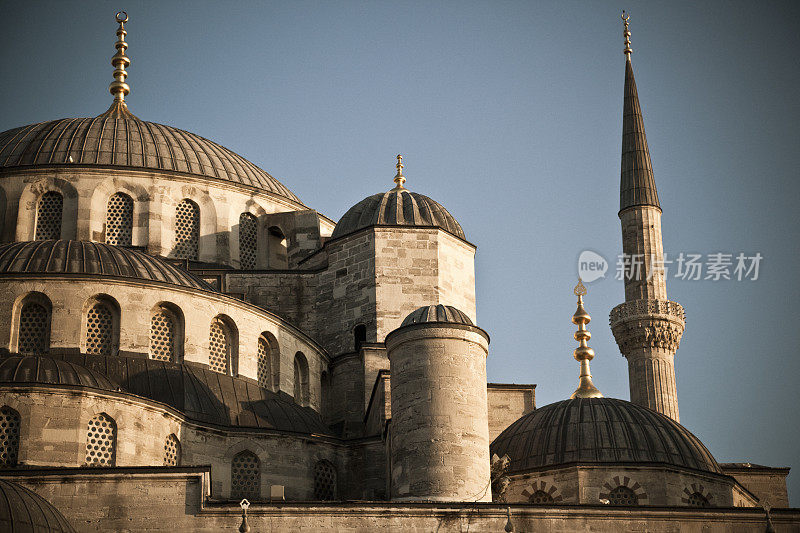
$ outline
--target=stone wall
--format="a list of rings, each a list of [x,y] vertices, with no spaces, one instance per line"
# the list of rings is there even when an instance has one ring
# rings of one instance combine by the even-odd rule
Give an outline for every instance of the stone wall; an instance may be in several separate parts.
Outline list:
[[[489,440],[492,441],[509,426],[518,420],[523,415],[527,414],[536,409],[536,385],[519,385],[507,383],[488,383],[486,386],[487,398],[489,409]]]
[[[747,463],[729,463],[720,465],[724,473],[733,477],[762,502],[766,501],[773,507],[789,507],[788,495],[786,481],[790,469],[769,467]]]
[[[102,295],[118,307],[119,350],[126,353],[149,354],[150,320],[154,310],[166,303],[182,317],[184,337],[181,351],[183,360],[207,365],[209,361],[209,334],[211,321],[218,316],[227,317],[231,326],[234,347],[228,373],[257,380],[257,347],[259,338],[264,332],[273,335],[278,342],[278,353],[274,354],[273,363],[279,363],[279,390],[294,395],[294,355],[300,351],[307,357],[309,369],[310,407],[320,410],[320,375],[327,368],[328,358],[324,351],[308,337],[276,316],[235,299],[209,292],[167,284],[146,282],[129,279],[98,279],[94,277],[67,276],[39,279],[29,276],[4,276],[0,283],[0,346],[14,352],[19,318],[19,303],[26,295],[36,292],[44,294],[52,304],[50,347],[72,349],[81,347],[85,339],[85,316],[88,300],[95,295]]]
[[[664,508],[611,508],[604,506],[501,505],[488,503],[358,502],[334,503],[272,503],[254,502],[248,510],[248,523],[253,531],[345,531],[353,533],[369,533],[379,530],[419,533],[444,533],[469,531],[477,533],[504,531],[509,516],[516,532],[544,531],[557,532],[590,531],[601,533],[628,531],[706,533],[761,533],[767,528],[764,511],[756,508],[700,509],[668,507]],[[143,469],[118,469],[103,471],[83,469],[63,471],[0,472],[0,477],[20,483],[40,494],[58,508],[79,532],[99,531],[193,531],[208,533],[224,530],[234,531],[242,523],[241,510],[236,502],[218,502],[205,499],[209,468]],[[800,532],[800,513],[796,510],[772,510],[771,519],[777,533]]]

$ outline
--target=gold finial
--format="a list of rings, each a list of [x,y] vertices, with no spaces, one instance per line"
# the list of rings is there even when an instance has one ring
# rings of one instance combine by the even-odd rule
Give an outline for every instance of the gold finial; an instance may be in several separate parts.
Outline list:
[[[125,37],[127,33],[124,28],[124,24],[128,21],[128,16],[125,11],[116,12],[115,19],[119,26],[116,32],[117,38],[115,45],[117,52],[111,59],[111,63],[115,68],[113,75],[115,79],[109,86],[109,91],[114,97],[114,103],[118,102],[125,105],[124,101],[126,96],[130,93],[130,87],[125,81],[127,77],[126,67],[130,66],[130,59],[124,54],[129,45],[125,41]]]
[[[625,46],[624,53],[629,60],[632,52],[630,38],[631,34],[629,30],[629,20],[630,16],[623,10],[621,17],[623,21],[624,25],[623,35],[625,39]]]
[[[402,155],[398,154],[396,157],[398,162],[396,163],[397,173],[393,181],[397,184],[395,188],[399,189],[404,188],[403,185],[406,180],[402,173],[402,170],[404,166],[402,163]]]
[[[585,310],[583,306],[583,298],[588,292],[580,277],[578,283],[573,290],[574,294],[578,296],[577,309],[572,318],[572,322],[578,326],[578,330],[575,332],[574,337],[579,343],[579,347],[574,350],[574,358],[581,363],[580,369],[579,386],[571,396],[571,398],[599,398],[603,396],[593,383],[590,371],[589,363],[594,357],[594,351],[588,347],[587,342],[591,337],[590,332],[586,329],[586,325],[591,321],[591,317]]]

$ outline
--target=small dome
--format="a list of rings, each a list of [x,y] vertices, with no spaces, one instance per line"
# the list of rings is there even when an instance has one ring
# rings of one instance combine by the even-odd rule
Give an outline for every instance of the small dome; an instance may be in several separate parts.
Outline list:
[[[431,323],[435,322],[442,323],[465,324],[470,326],[474,325],[470,318],[466,314],[454,307],[439,304],[426,306],[421,307],[409,314],[402,322],[401,327],[414,324],[423,323]]]
[[[499,435],[490,446],[490,453],[501,457],[507,454],[510,459],[510,472],[516,473],[566,464],[658,463],[717,473],[722,473],[719,465],[700,440],[677,422],[659,413],[623,400],[608,398],[576,398],[551,404],[533,411],[520,418]]]
[[[43,533],[71,533],[75,531],[60,511],[45,499],[34,492],[16,483],[5,480],[0,480],[0,530],[10,532],[21,531]]]
[[[159,258],[131,249],[96,242],[64,240],[52,241],[22,242],[0,245],[0,273],[53,274],[86,274],[160,282],[209,291],[216,291],[208,283],[190,273]]]
[[[114,116],[107,112],[94,118],[63,119],[20,127],[0,133],[0,168],[47,166],[80,166],[117,167],[177,172],[237,183],[258,188],[302,205],[300,201],[288,188],[262,169],[235,153],[205,138],[183,130],[155,123],[142,121],[128,112],[124,118]]]
[[[83,386],[112,391],[116,391],[119,387],[102,374],[78,364],[44,356],[12,356],[0,359],[0,383],[28,383]]]
[[[361,201],[349,209],[338,222],[332,234],[332,238],[337,238],[373,225],[398,226],[438,227],[464,240],[466,238],[460,225],[450,213],[440,204],[426,196],[411,192],[403,188],[395,188],[387,192],[373,195]]]

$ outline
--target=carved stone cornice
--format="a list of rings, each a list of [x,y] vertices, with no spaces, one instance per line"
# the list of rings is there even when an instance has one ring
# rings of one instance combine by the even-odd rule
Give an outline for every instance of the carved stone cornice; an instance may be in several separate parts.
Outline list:
[[[626,356],[636,348],[658,348],[674,353],[678,348],[685,325],[685,312],[682,306],[675,302],[664,300],[643,299],[625,302],[612,309],[609,320],[612,331],[622,354]]]

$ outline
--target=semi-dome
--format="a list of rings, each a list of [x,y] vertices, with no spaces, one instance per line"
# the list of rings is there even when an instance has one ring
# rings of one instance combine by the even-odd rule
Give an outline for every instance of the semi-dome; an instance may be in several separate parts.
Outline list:
[[[467,315],[453,306],[439,304],[435,305],[423,306],[412,312],[403,320],[401,327],[414,324],[423,323],[447,323],[468,325],[472,326],[474,324]]]
[[[517,473],[569,464],[658,463],[721,474],[718,463],[699,439],[674,420],[650,409],[622,400],[610,398],[576,398],[554,403],[535,410],[520,418],[499,435],[490,446],[491,453],[499,456],[508,455],[510,459],[510,473]]]
[[[42,166],[76,166],[115,167],[175,172],[231,182],[254,187],[300,204],[300,200],[289,189],[268,173],[241,156],[214,142],[184,130],[139,119],[125,109],[122,113],[112,110],[94,118],[62,119],[19,127],[0,133],[0,169]]]
[[[0,383],[9,383],[14,384],[27,383],[81,386],[113,391],[117,390],[119,387],[103,374],[76,363],[44,356],[10,356],[0,360]]]
[[[289,396],[284,393],[277,393],[264,389],[254,381],[218,373],[202,366],[155,360],[139,356],[93,356],[81,354],[62,356],[67,360],[83,365],[107,376],[119,384],[123,391],[166,404],[179,411],[194,421],[216,425],[268,429],[307,434],[332,435],[316,411],[309,407],[300,406]]]
[[[411,192],[404,188],[397,187],[389,191],[369,196],[352,207],[344,214],[337,224],[332,234],[332,238],[337,238],[373,225],[399,226],[438,227],[464,240],[466,238],[460,225],[452,215],[440,204],[428,197],[420,194]]]
[[[58,509],[45,499],[34,492],[16,483],[0,479],[0,530],[9,532],[66,533],[74,533],[74,529]]]
[[[86,274],[160,282],[209,291],[214,291],[213,287],[198,277],[162,259],[131,249],[96,242],[63,240],[20,242],[0,245],[0,273],[47,274]]]

